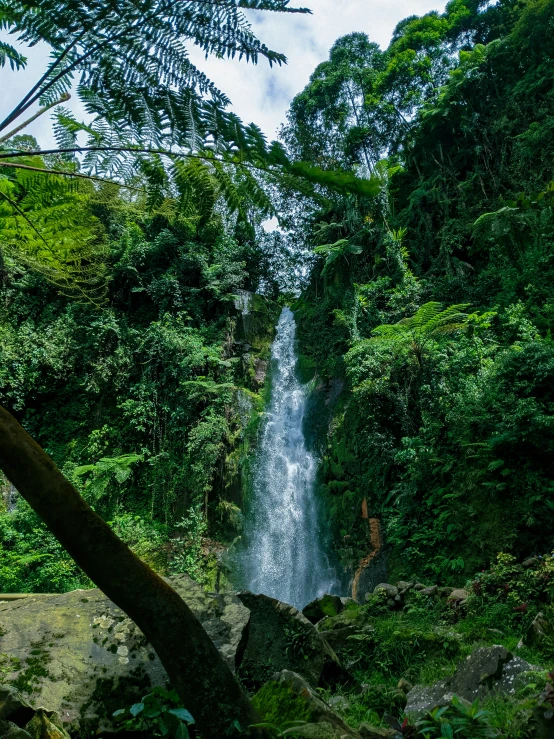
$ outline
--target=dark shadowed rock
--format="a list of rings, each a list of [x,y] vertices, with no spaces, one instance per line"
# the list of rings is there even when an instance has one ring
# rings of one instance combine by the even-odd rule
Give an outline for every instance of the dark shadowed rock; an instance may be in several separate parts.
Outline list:
[[[306,617],[294,607],[264,595],[255,595],[249,592],[242,592],[237,596],[250,612],[250,617],[245,648],[240,665],[240,676],[251,689],[256,689],[269,679],[276,671],[289,670],[297,672],[313,686],[338,680],[343,670],[334,652],[326,641]]]
[[[436,707],[450,704],[453,695],[471,702],[492,692],[507,694],[514,694],[524,683],[524,673],[537,669],[522,659],[515,657],[502,646],[478,648],[461,663],[453,675],[430,686],[416,686],[407,695],[406,713],[418,716],[422,715]]]

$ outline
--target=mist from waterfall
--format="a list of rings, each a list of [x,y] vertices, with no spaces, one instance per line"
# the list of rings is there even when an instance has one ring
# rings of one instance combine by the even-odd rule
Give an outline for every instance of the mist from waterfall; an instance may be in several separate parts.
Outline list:
[[[315,491],[317,460],[307,448],[303,431],[307,401],[307,387],[301,384],[297,371],[296,328],[293,314],[289,308],[283,308],[277,327],[277,335],[272,347],[271,378],[271,399],[263,422],[260,439],[253,466],[252,489],[249,496],[244,535],[247,547],[241,556],[240,568],[244,586],[256,593],[263,593],[300,608],[316,597],[332,590],[335,582],[335,576],[324,551],[324,543]]]

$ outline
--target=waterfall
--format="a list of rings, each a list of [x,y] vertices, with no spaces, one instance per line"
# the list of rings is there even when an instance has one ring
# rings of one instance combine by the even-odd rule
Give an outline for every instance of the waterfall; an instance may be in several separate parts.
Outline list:
[[[240,568],[244,585],[253,592],[265,594],[301,608],[317,596],[330,591],[334,583],[334,574],[325,555],[317,502],[315,496],[316,458],[307,448],[303,432],[303,424],[306,411],[307,389],[300,381],[297,373],[296,328],[293,313],[284,307],[277,326],[277,335],[272,347],[271,378],[271,399],[262,426],[260,441],[253,465],[252,487],[245,526],[246,549],[242,554]]]

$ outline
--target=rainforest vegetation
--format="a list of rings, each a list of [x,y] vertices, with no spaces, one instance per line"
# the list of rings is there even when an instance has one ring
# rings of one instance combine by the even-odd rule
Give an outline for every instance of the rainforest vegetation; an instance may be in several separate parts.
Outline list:
[[[0,26],[27,44],[49,43],[54,56],[41,81],[0,124],[0,401],[44,449],[90,505],[137,555],[163,576],[185,573],[210,590],[236,585],[226,551],[240,535],[252,453],[268,387],[264,374],[280,305],[291,305],[297,322],[302,377],[311,389],[310,442],[319,459],[317,494],[328,524],[330,558],[347,584],[371,549],[366,519],[378,520],[389,582],[420,581],[455,587],[477,582],[463,614],[417,596],[399,615],[377,594],[351,617],[378,631],[355,642],[368,652],[358,660],[351,646],[336,651],[371,688],[342,706],[349,723],[402,716],[397,678],[432,683],[477,644],[493,644],[495,628],[508,634],[502,643],[514,650],[540,609],[550,609],[552,566],[538,570],[538,558],[554,550],[554,0],[450,0],[444,11],[403,19],[385,50],[360,31],[338,39],[291,105],[277,141],[269,143],[254,124],[247,126],[231,113],[228,99],[185,56],[184,39],[192,40],[207,53],[281,65],[286,59],[251,35],[240,8],[293,13],[286,0],[186,3],[168,9],[163,1],[111,3],[19,0],[0,4]],[[62,592],[94,586],[31,507],[4,478],[0,481],[0,592]],[[494,703],[489,719],[455,706],[417,726],[421,736],[436,737],[448,718],[463,737],[524,736],[533,705]],[[57,145],[44,151],[23,125],[36,106],[52,119]],[[16,70],[26,65],[20,47],[0,42],[0,64]],[[553,653],[551,637],[546,645],[528,644],[524,657],[545,668]],[[88,117],[82,123],[66,106],[69,94],[80,96]],[[243,300],[254,301],[255,326],[243,329]],[[265,230],[271,216],[279,221],[278,231]],[[274,707],[266,713],[283,730]]]

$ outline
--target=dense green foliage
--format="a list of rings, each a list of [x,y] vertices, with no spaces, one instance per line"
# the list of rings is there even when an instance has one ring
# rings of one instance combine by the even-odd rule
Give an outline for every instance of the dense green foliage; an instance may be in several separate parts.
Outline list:
[[[240,356],[232,356],[237,314],[233,302],[238,288],[255,288],[264,265],[250,232],[239,224],[236,228],[215,212],[203,216],[181,215],[178,208],[149,215],[144,206],[99,194],[82,205],[103,231],[108,251],[105,267],[109,274],[109,303],[102,309],[59,296],[52,285],[5,250],[2,275],[1,372],[2,402],[10,407],[97,509],[138,553],[160,569],[187,570],[201,579],[206,574],[197,565],[212,547],[205,537],[208,517],[223,537],[236,507],[230,501],[220,504],[229,483],[224,460],[250,420],[241,418],[237,395],[252,386]],[[13,513],[2,515],[2,569],[0,590],[71,588],[79,581],[74,566],[21,501]]]
[[[500,550],[526,555],[551,545],[554,526],[552,436],[554,349],[551,339],[554,300],[553,285],[552,140],[554,3],[548,0],[490,3],[455,0],[444,11],[401,22],[388,49],[381,52],[360,33],[339,39],[304,91],[293,102],[283,135],[294,155],[357,171],[376,171],[382,182],[378,198],[338,197],[327,208],[289,215],[316,253],[310,281],[297,305],[304,364],[333,386],[344,382],[322,449],[321,487],[335,523],[335,548],[349,571],[368,550],[367,522],[359,515],[365,498],[370,514],[381,518],[389,548],[389,563],[399,575],[438,576],[447,582],[484,565]],[[460,315],[442,327],[425,326],[422,311],[436,303]]]

